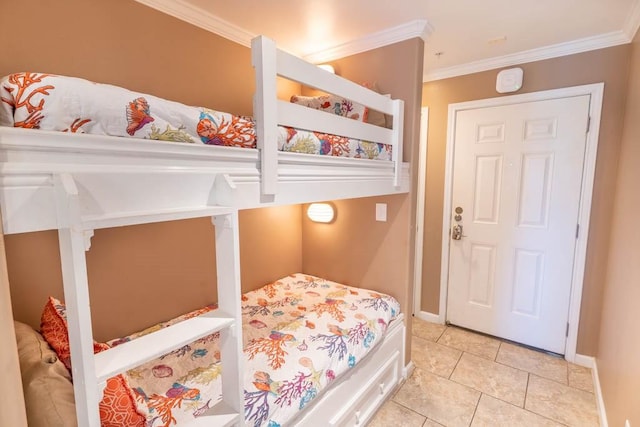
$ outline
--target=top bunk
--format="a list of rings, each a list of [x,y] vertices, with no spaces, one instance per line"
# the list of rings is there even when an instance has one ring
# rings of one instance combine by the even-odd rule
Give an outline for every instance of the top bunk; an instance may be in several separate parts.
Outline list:
[[[8,234],[61,228],[60,205],[70,196],[77,199],[78,221],[90,229],[199,216],[222,207],[236,209],[404,193],[409,191],[409,167],[402,160],[404,104],[326,71],[278,49],[273,41],[261,36],[252,40],[252,62],[255,69],[254,119],[192,107],[107,85],[99,85],[85,80],[29,73],[16,74],[2,81],[0,86],[0,195],[4,232]],[[326,98],[308,97],[297,103],[278,100],[276,92],[278,76],[329,94]],[[361,108],[361,120],[369,108],[390,117],[391,129],[344,117],[353,108]],[[60,111],[48,112],[45,98],[71,83],[81,85],[70,90],[83,95],[81,101],[63,93]],[[87,120],[87,111],[107,112],[102,122]],[[65,120],[49,127],[43,125],[54,116],[62,116]],[[84,94],[94,92],[92,105],[85,105]],[[20,109],[23,116],[8,117],[7,111]],[[308,108],[319,99],[327,102]],[[350,152],[351,157],[336,156]],[[24,90],[33,84],[31,93]],[[211,127],[219,133],[212,136]]]

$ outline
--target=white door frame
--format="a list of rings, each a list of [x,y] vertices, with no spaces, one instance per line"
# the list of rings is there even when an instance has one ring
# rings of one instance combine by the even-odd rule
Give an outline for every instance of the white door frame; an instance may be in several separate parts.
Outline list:
[[[429,107],[421,107],[421,113],[419,141],[417,191],[416,222],[415,234],[415,249],[413,291],[414,302],[413,307],[413,315],[419,318],[421,311],[421,299],[422,277],[424,229],[424,222],[425,214],[424,210],[426,185],[427,148]]]
[[[538,92],[458,103],[449,105],[446,154],[443,217],[441,276],[439,310],[439,322],[444,323],[446,319],[447,292],[448,288],[449,247],[450,244],[449,233],[451,225],[451,204],[453,177],[454,143],[457,112],[465,110],[483,108],[585,95],[591,95],[589,112],[590,118],[590,129],[587,133],[578,221],[580,227],[575,249],[568,320],[569,324],[565,352],[565,359],[571,362],[575,360],[586,255],[588,239],[592,198],[604,87],[604,83],[592,84]]]

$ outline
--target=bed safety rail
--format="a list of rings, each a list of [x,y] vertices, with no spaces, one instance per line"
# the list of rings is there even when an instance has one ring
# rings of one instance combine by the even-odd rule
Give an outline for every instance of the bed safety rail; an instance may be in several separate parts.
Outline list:
[[[261,35],[252,40],[252,62],[256,72],[256,92],[254,98],[254,114],[256,121],[257,144],[260,151],[261,183],[261,192],[263,197],[271,197],[277,193],[278,173],[277,126],[281,125],[327,133],[391,145],[394,165],[394,186],[399,187],[402,168],[403,117],[404,107],[403,100],[392,100],[362,86],[323,70],[312,64],[276,48],[274,41]],[[277,99],[277,75],[312,88],[343,97],[393,117],[392,130],[315,110],[302,106]]]

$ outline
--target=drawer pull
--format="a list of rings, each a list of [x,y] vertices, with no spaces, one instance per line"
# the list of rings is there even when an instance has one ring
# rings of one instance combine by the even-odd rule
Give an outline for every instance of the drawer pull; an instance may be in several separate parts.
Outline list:
[[[360,411],[356,411],[355,414],[355,424],[358,425],[359,425],[361,420],[360,419],[361,412]]]
[[[380,389],[380,393],[381,395],[384,394],[385,383],[380,383],[379,387]]]

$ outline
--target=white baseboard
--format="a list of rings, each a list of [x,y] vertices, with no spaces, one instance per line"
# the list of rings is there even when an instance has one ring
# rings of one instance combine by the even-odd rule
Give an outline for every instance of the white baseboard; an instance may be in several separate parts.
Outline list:
[[[599,415],[601,427],[608,427],[608,423],[606,413],[599,377],[596,360],[594,357],[577,354],[576,353],[574,363],[578,365],[590,368],[592,372],[594,391],[596,399],[597,408]]]
[[[439,315],[437,314],[430,313],[430,312],[421,311],[417,313],[416,312],[415,316],[422,320],[433,323],[444,324],[444,321],[441,320]]]
[[[409,361],[409,363],[404,367],[402,372],[403,380],[403,381],[409,378],[415,369],[415,364],[412,362],[414,361]]]
[[[594,368],[595,362],[595,358],[591,356],[588,356],[576,353],[573,363],[577,364],[578,365],[592,369]]]

